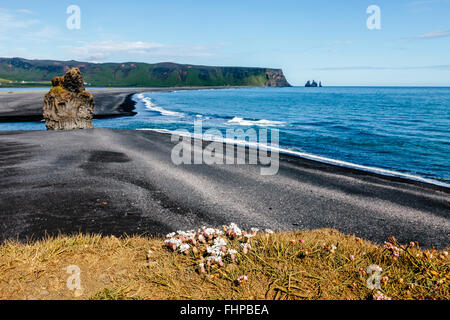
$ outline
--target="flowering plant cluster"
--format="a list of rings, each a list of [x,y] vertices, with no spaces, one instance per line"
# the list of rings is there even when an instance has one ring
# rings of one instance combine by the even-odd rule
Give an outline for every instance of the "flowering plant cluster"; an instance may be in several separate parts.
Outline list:
[[[181,231],[171,233],[166,236],[165,245],[172,251],[187,255],[192,254],[199,260],[198,269],[200,273],[205,274],[213,269],[224,267],[226,263],[232,263],[237,262],[239,255],[247,255],[251,249],[251,239],[259,233],[262,233],[258,228],[252,228],[249,232],[241,229],[234,222],[229,225],[221,227],[222,229],[203,227],[197,230]],[[247,282],[247,276],[243,276],[236,280],[240,284]],[[264,234],[273,234],[273,230],[265,229]]]
[[[400,255],[400,249],[396,246],[391,243],[392,240],[389,240],[384,242],[384,248],[390,251],[391,251],[395,258],[398,258]]]
[[[386,300],[419,297],[423,299],[436,296],[443,297],[448,296],[448,252],[434,249],[421,251],[418,241],[403,245],[393,237],[388,238],[383,247],[367,245],[361,238],[355,236],[345,239],[333,237],[313,238],[312,241],[302,239],[306,233],[278,233],[275,237],[272,230],[261,230],[253,228],[246,232],[233,223],[218,229],[203,227],[196,230],[174,232],[167,235],[164,247],[178,254],[185,255],[189,265],[194,267],[203,279],[213,281],[218,278],[228,280],[235,286],[244,286],[253,277],[255,264],[264,263],[260,270],[265,278],[276,277],[277,285],[272,287],[265,296],[271,296],[270,292],[275,292],[274,300],[281,297],[288,298],[305,297],[304,293],[288,290],[294,286],[299,288],[310,280],[296,275],[287,281],[283,276],[286,272],[286,266],[293,266],[289,271],[296,270],[298,264],[302,264],[304,268],[319,267],[334,268],[337,262],[346,264],[342,269],[359,271],[360,282],[356,281],[350,282],[352,290],[368,292],[370,298],[374,300]],[[373,259],[386,264],[383,268],[372,263]],[[344,273],[337,275],[347,278]],[[417,274],[422,275],[418,279]],[[316,279],[313,274],[312,279]],[[408,271],[404,272],[405,267]]]
[[[373,295],[373,300],[393,300],[389,297],[384,295],[384,294],[379,291],[377,291],[377,293]]]

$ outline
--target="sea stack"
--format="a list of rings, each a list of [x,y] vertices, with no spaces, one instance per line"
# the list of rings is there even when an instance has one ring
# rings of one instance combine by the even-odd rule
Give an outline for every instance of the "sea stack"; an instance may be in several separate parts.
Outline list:
[[[43,112],[43,116],[46,122],[47,130],[65,130],[88,129],[93,129],[93,123],[94,101],[92,94],[86,91],[80,70],[77,68],[73,68],[66,73],[63,77],[55,77],[52,81],[52,87],[48,93],[44,96]]]
[[[306,84],[305,83],[305,87],[322,87],[322,85],[320,81],[319,84],[314,80],[312,80],[312,82],[308,80]]]

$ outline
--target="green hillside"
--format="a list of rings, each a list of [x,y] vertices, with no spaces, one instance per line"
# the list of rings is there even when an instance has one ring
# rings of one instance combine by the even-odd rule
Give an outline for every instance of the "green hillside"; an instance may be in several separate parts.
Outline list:
[[[215,67],[188,65],[183,65],[172,63],[147,64],[143,63],[108,63],[98,64],[73,61],[29,60],[18,58],[0,58],[0,82],[2,86],[35,86],[47,84],[56,76],[62,76],[69,68],[78,67],[81,71],[87,86],[106,87],[165,87],[188,86],[268,86],[275,87],[290,86],[280,69],[233,67]]]

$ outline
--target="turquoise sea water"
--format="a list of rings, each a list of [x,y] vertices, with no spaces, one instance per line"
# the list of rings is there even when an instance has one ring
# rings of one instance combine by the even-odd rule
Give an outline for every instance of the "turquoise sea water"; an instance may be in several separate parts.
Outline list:
[[[193,123],[195,119],[202,119],[204,129],[217,128],[223,132],[230,128],[275,128],[280,130],[280,146],[285,149],[366,166],[390,170],[444,182],[450,184],[450,88],[345,87],[311,88],[295,87],[285,88],[233,89],[163,92],[134,95],[138,116],[95,120],[95,126],[99,128],[136,129],[162,129],[172,131],[182,129],[193,131]],[[0,124],[0,130],[45,130],[44,123],[16,123],[14,124]]]

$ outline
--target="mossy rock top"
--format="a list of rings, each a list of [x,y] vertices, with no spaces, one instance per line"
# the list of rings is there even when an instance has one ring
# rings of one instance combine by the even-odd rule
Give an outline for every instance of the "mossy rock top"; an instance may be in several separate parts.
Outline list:
[[[77,68],[72,68],[71,70],[67,71],[65,75],[62,77],[55,77],[52,81],[53,88],[61,88],[71,92],[78,93],[85,91],[84,81],[83,80],[82,75],[79,69]]]

